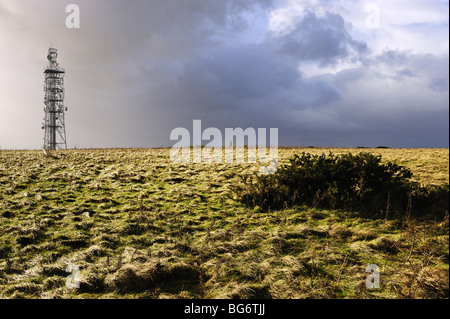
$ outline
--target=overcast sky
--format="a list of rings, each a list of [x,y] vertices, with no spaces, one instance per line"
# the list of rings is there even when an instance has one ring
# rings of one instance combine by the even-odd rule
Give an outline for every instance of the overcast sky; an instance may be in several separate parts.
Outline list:
[[[43,77],[48,47],[52,44],[58,47],[59,62],[66,70],[66,103],[69,109],[65,117],[69,148],[171,146],[170,132],[179,126],[192,131],[192,120],[202,120],[202,128],[279,128],[279,145],[294,146],[334,146],[449,147],[449,28],[448,1],[434,0],[357,1],[353,0],[105,0],[0,0],[0,149],[40,149],[43,145]],[[80,5],[80,29],[67,29],[65,7],[71,3]]]

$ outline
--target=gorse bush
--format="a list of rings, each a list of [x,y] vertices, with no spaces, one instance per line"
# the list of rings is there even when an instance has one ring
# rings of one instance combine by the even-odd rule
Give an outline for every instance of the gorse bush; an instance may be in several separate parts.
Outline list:
[[[409,169],[391,162],[385,164],[381,162],[381,156],[365,153],[354,155],[350,153],[337,156],[333,154],[313,155],[306,153],[295,155],[273,175],[263,176],[258,176],[253,180],[248,177],[243,177],[244,185],[235,188],[239,195],[241,201],[250,206],[275,209],[296,205],[304,205],[317,208],[355,210],[367,213],[388,215],[389,213],[404,212],[413,199],[420,193],[424,194],[424,189],[420,190],[418,186],[411,182],[412,173]],[[437,190],[425,191],[429,199],[437,196],[443,199],[444,187]]]

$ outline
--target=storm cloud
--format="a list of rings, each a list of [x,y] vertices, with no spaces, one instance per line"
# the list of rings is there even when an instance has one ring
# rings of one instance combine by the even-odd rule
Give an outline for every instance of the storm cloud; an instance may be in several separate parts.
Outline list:
[[[365,43],[354,40],[347,30],[344,19],[338,14],[327,12],[323,17],[319,17],[315,14],[308,11],[302,20],[298,22],[290,32],[279,39],[281,52],[303,61],[318,61],[322,65],[334,64],[339,62],[339,60],[354,59],[358,60],[361,55],[368,49]]]
[[[81,13],[81,29],[67,29],[65,7],[71,2],[51,0],[0,0],[0,148],[41,148],[43,133],[40,129],[43,113],[42,71],[46,64],[47,47],[51,44],[58,46],[60,64],[67,69],[66,83],[67,129],[69,147],[142,147],[171,146],[170,133],[176,127],[192,128],[192,120],[200,119],[204,128],[212,126],[222,130],[227,127],[279,128],[279,145],[304,146],[367,146],[388,145],[394,147],[448,147],[449,60],[448,45],[448,17],[442,16],[443,4],[438,1],[412,1],[400,14],[388,4],[380,5],[382,27],[373,29],[364,24],[368,15],[363,1],[348,2],[307,1],[171,0],[165,1],[77,0]],[[430,18],[426,21],[407,11],[416,6],[427,8]],[[428,36],[423,30],[434,29],[433,36]],[[395,13],[407,18],[391,20]],[[433,46],[427,44],[430,37],[435,39]]]

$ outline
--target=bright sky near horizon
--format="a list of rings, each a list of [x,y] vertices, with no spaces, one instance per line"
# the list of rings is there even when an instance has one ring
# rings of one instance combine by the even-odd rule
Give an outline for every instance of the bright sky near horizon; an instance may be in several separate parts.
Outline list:
[[[192,130],[193,120],[202,120],[202,128],[279,128],[279,146],[334,146],[449,147],[449,2],[439,0],[336,0],[130,0],[0,0],[0,149],[40,149],[43,143],[43,71],[49,45],[56,45],[59,51],[59,62],[66,70],[67,137],[69,147],[142,147],[171,146],[170,132],[178,126]],[[66,6],[73,3],[80,7],[80,29],[66,28]]]

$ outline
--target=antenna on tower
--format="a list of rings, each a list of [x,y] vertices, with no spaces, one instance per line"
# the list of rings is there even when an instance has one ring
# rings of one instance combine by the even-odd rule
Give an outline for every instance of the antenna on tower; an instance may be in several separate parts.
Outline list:
[[[65,125],[65,117],[64,96],[65,92],[64,87],[64,80],[65,70],[58,65],[57,60],[58,54],[56,48],[49,47],[47,59],[49,60],[49,64],[44,72],[45,76],[44,93],[45,91],[45,109],[44,107],[45,115],[43,129],[45,130],[44,139],[44,150],[48,150],[67,149]]]

